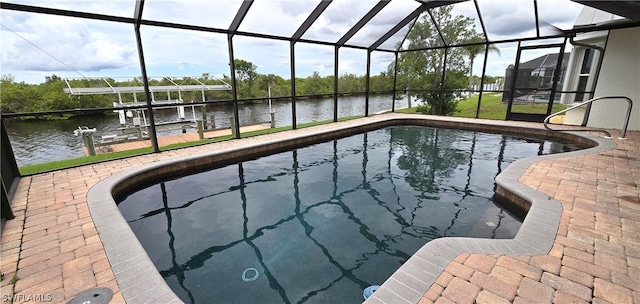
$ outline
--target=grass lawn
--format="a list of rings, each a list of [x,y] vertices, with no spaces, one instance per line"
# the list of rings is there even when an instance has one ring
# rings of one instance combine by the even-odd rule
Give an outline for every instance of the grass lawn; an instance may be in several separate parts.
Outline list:
[[[83,165],[118,159],[151,153],[154,151],[152,147],[139,149],[102,154],[94,156],[88,156],[71,159],[32,165],[21,166],[19,169],[21,175],[30,175]],[[180,143],[160,147],[160,151],[165,151],[189,147],[227,140],[233,139],[233,135],[228,135],[219,137],[190,142]],[[284,131],[293,129],[291,126],[285,126],[274,128],[241,133],[241,137],[248,137]],[[333,122],[333,120],[324,120],[305,123],[299,123],[296,127],[302,128],[325,124]],[[362,117],[363,116],[350,116],[346,117],[340,117],[337,121],[344,121]]]
[[[504,120],[506,116],[506,112],[507,104],[501,101],[501,95],[483,94],[482,97],[479,118],[500,120]],[[476,110],[477,108],[478,96],[476,95],[458,102],[458,111],[451,116],[460,117],[464,117],[475,118]],[[546,113],[547,104],[537,104],[533,105],[529,104],[519,104],[512,107],[512,112],[525,113]],[[555,104],[552,109],[552,114],[566,108],[566,106]],[[404,113],[415,113],[415,107],[411,107],[413,108],[397,110],[397,112]]]

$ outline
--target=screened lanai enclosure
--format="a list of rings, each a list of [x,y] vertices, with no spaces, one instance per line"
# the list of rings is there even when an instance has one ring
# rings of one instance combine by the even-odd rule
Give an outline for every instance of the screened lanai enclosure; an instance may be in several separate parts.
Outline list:
[[[125,1],[1,1],[2,29],[2,167],[3,207],[7,200],[6,193],[22,174],[31,174],[22,167],[85,157],[93,153],[121,153],[116,157],[157,152],[169,147],[161,140],[187,131],[196,135],[187,141],[202,143],[215,137],[207,132],[230,130],[222,139],[239,138],[259,132],[286,130],[418,106],[423,114],[453,115],[459,112],[458,102],[472,98],[473,108],[467,117],[540,121],[559,106],[593,98],[608,31],[640,26],[640,4],[635,1],[540,0],[401,0],[367,1],[355,0],[255,1],[251,0],[181,1]],[[485,105],[493,99],[503,106],[497,115]],[[116,144],[134,144],[135,152],[117,151]],[[578,38],[599,36],[604,40],[594,43]],[[580,66],[579,72],[569,76],[572,66]],[[9,208],[2,208],[4,217],[11,217]],[[258,129],[242,129],[260,124]],[[83,162],[70,162],[69,167]]]

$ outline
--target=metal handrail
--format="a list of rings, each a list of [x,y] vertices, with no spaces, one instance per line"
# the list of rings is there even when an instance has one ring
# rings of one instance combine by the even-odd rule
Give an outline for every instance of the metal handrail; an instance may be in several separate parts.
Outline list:
[[[547,124],[548,124],[551,118],[569,111],[584,105],[593,103],[595,101],[605,99],[624,99],[628,101],[628,106],[626,115],[622,130],[622,133],[620,139],[624,139],[625,137],[631,114],[633,104],[631,99],[625,96],[606,96],[602,97],[598,97],[588,100],[555,113],[550,115],[546,117],[543,124],[546,129],[552,131],[595,131],[605,133],[608,138],[611,138],[611,135],[608,131],[600,129],[570,129],[556,130],[549,128]],[[586,123],[588,117],[586,117],[582,120]]]

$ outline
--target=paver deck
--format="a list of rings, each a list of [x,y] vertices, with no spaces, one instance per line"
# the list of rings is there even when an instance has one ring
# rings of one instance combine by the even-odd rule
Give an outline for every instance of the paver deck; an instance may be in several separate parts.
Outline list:
[[[517,256],[470,254],[461,254],[448,266],[422,298],[419,303],[523,303],[640,303],[640,132],[629,132],[626,140],[614,139],[617,149],[577,158],[563,158],[538,162],[529,168],[518,181],[561,202],[563,206],[562,216],[553,247],[547,255],[527,256]]]
[[[458,303],[544,302],[640,303],[640,131],[627,133],[628,140],[612,139],[618,145],[616,149],[582,157],[570,157],[536,162],[519,178],[520,182],[561,202],[563,206],[562,216],[553,247],[548,254],[535,256],[463,254],[450,263],[422,297],[420,303]],[[86,199],[88,190],[99,181],[129,168],[157,161],[199,154],[211,150],[252,145],[265,139],[284,138],[309,131],[295,130],[134,157],[24,177],[20,180],[11,204],[16,218],[6,222],[1,239],[1,268],[4,278],[0,283],[3,300],[14,295],[14,303],[35,302],[38,296],[56,303],[64,303],[80,292],[93,287],[108,287],[115,292],[112,304],[125,302],[88,208]],[[496,121],[491,123],[504,126],[524,126],[541,128],[541,124]],[[349,121],[309,128],[315,130],[328,130],[353,123]],[[474,123],[481,120],[454,119]],[[371,116],[357,121],[377,119]]]

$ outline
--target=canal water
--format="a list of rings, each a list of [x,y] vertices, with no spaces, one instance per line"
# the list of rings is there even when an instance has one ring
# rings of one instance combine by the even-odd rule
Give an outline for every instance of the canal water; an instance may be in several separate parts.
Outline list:
[[[73,131],[80,126],[86,126],[90,128],[97,128],[93,138],[97,141],[104,135],[118,134],[119,122],[117,115],[75,117],[65,120],[42,121],[32,120],[5,120],[6,127],[18,166],[28,165],[75,158],[84,156],[82,149],[82,139],[74,135]],[[296,100],[296,113],[297,123],[301,123],[333,119],[333,111],[334,103],[333,98]],[[269,106],[267,101],[239,104],[239,111],[241,125],[249,124],[250,114],[259,122],[269,122]],[[345,96],[338,99],[338,117],[344,117],[358,115],[364,115],[365,103],[365,96]],[[217,128],[228,127],[230,118],[233,114],[233,107],[231,103],[207,106],[208,116],[214,118]],[[276,126],[287,126],[292,124],[291,101],[272,101],[272,108],[275,112]],[[392,109],[392,95],[376,95],[370,97],[369,113],[373,114],[377,112]],[[156,123],[178,121],[178,115],[175,109],[157,111],[154,115]],[[407,107],[407,99],[396,100],[396,108]],[[190,108],[185,107],[185,115],[187,119],[192,119],[194,114]],[[159,131],[159,135],[181,132],[179,130]],[[195,113],[196,118],[202,118],[197,107]]]

